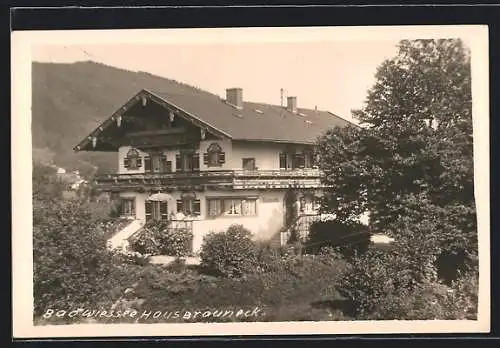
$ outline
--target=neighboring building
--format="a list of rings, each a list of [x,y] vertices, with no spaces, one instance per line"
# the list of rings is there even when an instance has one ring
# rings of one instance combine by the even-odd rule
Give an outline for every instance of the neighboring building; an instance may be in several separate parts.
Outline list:
[[[64,184],[65,184],[66,189],[69,190],[77,189],[80,184],[82,183],[82,179],[77,172],[68,172],[64,169],[60,167],[57,171],[57,177],[59,181],[60,182]]]
[[[235,223],[243,225],[252,231],[256,239],[280,241],[280,231],[284,228],[286,209],[296,209],[299,216],[316,216],[318,198],[321,194],[320,172],[316,167],[313,145],[316,137],[328,129],[337,126],[347,126],[349,122],[329,112],[300,108],[295,97],[288,97],[284,106],[244,102],[242,88],[227,89],[225,99],[192,87],[167,80],[166,92],[143,89],[129,99],[121,101],[123,105],[76,146],[74,151],[112,151],[117,153],[118,170],[116,174],[96,177],[97,188],[103,191],[118,193],[122,200],[123,214],[143,223],[154,219],[187,220],[193,233],[193,250],[198,251],[204,235],[212,231],[221,231]],[[287,203],[286,195],[292,189],[297,200],[291,205]]]

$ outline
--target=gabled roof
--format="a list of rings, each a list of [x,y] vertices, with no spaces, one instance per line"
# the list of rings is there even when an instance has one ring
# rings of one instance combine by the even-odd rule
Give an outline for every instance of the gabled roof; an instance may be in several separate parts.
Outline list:
[[[279,142],[313,144],[317,137],[327,130],[336,126],[342,127],[355,124],[327,111],[298,108],[297,113],[292,113],[282,106],[251,102],[244,102],[242,110],[236,108],[217,95],[178,82],[144,73],[132,73],[136,79],[131,81],[129,87],[125,89],[130,89],[130,85],[141,86],[135,93],[131,93],[117,105],[121,105],[113,115],[102,115],[108,117],[97,128],[77,145],[75,149],[83,149],[85,145],[106,128],[114,124],[114,118],[135,103],[140,103],[141,96],[146,96],[156,102],[170,106],[179,111],[192,122],[205,128],[215,134],[235,140]],[[124,92],[124,87],[117,84],[116,88]]]

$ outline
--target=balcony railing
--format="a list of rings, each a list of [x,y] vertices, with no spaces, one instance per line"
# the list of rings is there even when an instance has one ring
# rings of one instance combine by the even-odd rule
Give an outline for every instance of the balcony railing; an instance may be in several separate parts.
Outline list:
[[[206,171],[157,173],[121,174],[116,174],[100,175],[95,178],[98,187],[105,189],[118,189],[151,186],[193,186],[196,190],[196,186],[206,186],[228,187],[237,189],[254,188],[278,188],[295,186],[306,187],[318,187],[320,184],[321,172],[317,169],[297,169],[293,170],[228,170]]]

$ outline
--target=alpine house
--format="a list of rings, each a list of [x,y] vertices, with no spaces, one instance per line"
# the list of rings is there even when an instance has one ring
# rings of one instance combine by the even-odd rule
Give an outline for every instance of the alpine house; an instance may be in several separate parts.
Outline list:
[[[109,151],[117,153],[118,171],[113,174],[96,177],[97,189],[117,194],[122,201],[122,214],[134,220],[138,229],[148,221],[165,219],[173,224],[182,222],[183,226],[189,226],[193,237],[193,252],[198,252],[204,236],[211,231],[223,231],[233,224],[241,224],[250,230],[257,240],[273,240],[279,243],[285,243],[286,219],[288,209],[296,209],[296,224],[307,225],[308,219],[317,215],[317,199],[321,194],[321,173],[315,164],[314,141],[321,133],[336,126],[347,126],[349,122],[327,111],[299,108],[296,97],[287,97],[285,105],[272,105],[244,101],[242,88],[227,88],[225,98],[165,78],[163,85],[155,83],[156,90],[145,87],[121,101],[122,106],[112,115],[102,115],[108,118],[74,147],[74,151]],[[288,198],[293,190],[293,202]]]

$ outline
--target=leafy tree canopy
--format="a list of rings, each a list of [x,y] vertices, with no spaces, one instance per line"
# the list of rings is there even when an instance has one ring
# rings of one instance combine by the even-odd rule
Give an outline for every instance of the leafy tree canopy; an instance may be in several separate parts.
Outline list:
[[[321,167],[325,173],[324,183],[330,187],[323,198],[322,211],[335,213],[339,219],[346,221],[352,220],[366,210],[370,211],[372,226],[378,231],[397,234],[402,217],[412,217],[415,224],[424,216],[428,219],[432,216],[440,219],[432,231],[440,235],[432,239],[440,242],[442,246],[453,248],[457,247],[475,250],[475,217],[473,171],[472,117],[470,55],[460,40],[456,39],[400,41],[398,55],[383,62],[377,71],[375,84],[368,92],[366,103],[362,109],[353,111],[353,116],[359,120],[361,127],[353,126],[342,129],[332,129],[319,138],[318,147]]]

